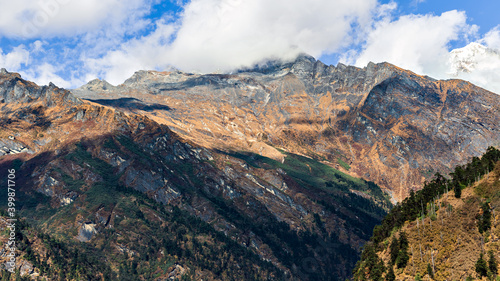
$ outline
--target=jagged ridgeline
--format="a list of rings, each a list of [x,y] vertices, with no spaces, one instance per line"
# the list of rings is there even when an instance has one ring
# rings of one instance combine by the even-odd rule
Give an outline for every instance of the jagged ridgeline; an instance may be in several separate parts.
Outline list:
[[[23,79],[17,74],[0,72],[0,184],[6,187],[9,170],[15,169],[15,208],[20,220],[16,228],[17,260],[14,275],[5,270],[0,271],[5,281],[18,278],[57,280],[326,280],[343,280],[349,276],[358,258],[361,246],[368,241],[374,226],[378,224],[392,206],[387,195],[374,183],[344,174],[319,155],[311,157],[276,149],[280,156],[277,160],[247,151],[210,149],[182,139],[175,132],[143,115],[134,114],[75,98],[71,93],[52,84],[43,88]],[[4,244],[9,237],[4,214],[0,222],[0,242]],[[0,209],[6,209],[8,203],[7,192],[0,192]],[[0,264],[4,264],[6,257],[1,256]]]
[[[435,280],[457,280],[467,278],[474,280],[484,277],[495,278],[497,271],[497,262],[500,246],[500,227],[498,218],[495,212],[500,205],[500,150],[490,146],[481,158],[473,157],[469,164],[457,166],[447,179],[438,173],[417,192],[411,192],[409,197],[396,205],[383,220],[381,225],[375,227],[370,241],[364,247],[361,259],[355,267],[353,280],[402,280],[406,278],[421,280],[425,277]]]

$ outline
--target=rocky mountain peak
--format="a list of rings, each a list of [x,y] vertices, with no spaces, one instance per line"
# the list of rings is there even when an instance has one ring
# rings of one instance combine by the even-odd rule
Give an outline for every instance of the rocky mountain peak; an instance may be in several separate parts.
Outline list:
[[[174,68],[165,71],[141,70],[136,72],[121,85],[126,87],[139,88],[149,84],[162,83],[176,83],[184,81],[189,78],[196,77],[197,75],[189,73],[185,73]]]
[[[311,76],[312,73],[315,66],[317,62],[322,63],[318,61],[313,57],[309,55],[305,54],[300,54],[295,60],[292,65],[291,67],[291,71],[292,73],[298,75],[296,76],[302,77]]]
[[[289,72],[294,71],[299,72],[304,71],[310,71],[316,60],[315,58],[305,53],[301,53],[295,58],[290,60],[286,60],[279,58],[269,58],[262,61],[258,62],[252,66],[242,68],[236,71],[236,73],[255,72],[264,74],[283,75]]]
[[[23,79],[19,73],[13,73],[9,72],[5,69],[0,70],[0,101],[7,103],[28,103],[38,99],[48,105],[53,105],[57,103],[71,102],[77,104],[82,102],[70,92],[66,90],[59,88],[51,82],[48,86],[43,86],[41,87],[34,83]]]
[[[129,78],[125,80],[124,85],[132,85],[136,84],[141,83],[148,79],[155,74],[152,74],[155,72],[151,71],[143,70],[138,70],[140,71],[137,71]]]
[[[97,78],[93,80],[92,80],[85,85],[82,86],[81,89],[96,91],[107,91],[112,90],[116,87],[114,86],[105,80],[102,80]]]
[[[10,77],[14,78],[13,77],[21,78],[21,75],[18,73],[6,71],[8,70],[4,68],[1,68],[0,72],[0,76],[4,76],[1,78],[6,78]]]

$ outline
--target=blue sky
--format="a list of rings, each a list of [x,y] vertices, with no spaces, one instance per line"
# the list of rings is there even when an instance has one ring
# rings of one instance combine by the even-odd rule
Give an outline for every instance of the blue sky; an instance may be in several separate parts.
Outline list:
[[[467,0],[442,1],[430,0],[426,1],[422,1],[418,4],[414,1],[404,1],[399,2],[403,12],[408,13],[426,14],[430,13],[437,14],[456,9],[457,10],[466,11],[469,23],[478,25],[485,32],[500,24],[498,13],[500,10],[500,1],[482,0],[477,0],[473,1]]]
[[[167,70],[174,67],[186,71],[206,73],[211,72],[230,72],[242,67],[260,63],[270,58],[292,59],[300,52],[308,53],[328,64],[345,63],[363,67],[370,61],[379,62],[386,61],[419,73],[441,78],[463,78],[500,94],[500,21],[497,13],[500,9],[499,1],[488,0],[464,1],[411,0],[407,1],[367,0],[165,0],[20,0],[14,1],[0,0],[0,67],[4,67],[40,84],[54,83],[65,88],[79,87],[93,78],[105,79],[114,84],[121,83],[136,71],[142,69]],[[451,51],[467,46],[466,52]]]

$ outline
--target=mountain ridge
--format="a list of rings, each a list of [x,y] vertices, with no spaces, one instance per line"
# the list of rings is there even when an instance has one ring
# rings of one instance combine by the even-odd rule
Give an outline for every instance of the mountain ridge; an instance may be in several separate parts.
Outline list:
[[[274,147],[279,147],[299,154],[324,157],[335,165],[343,161],[354,167],[343,171],[375,182],[394,194],[398,201],[408,194],[410,189],[417,189],[432,173],[426,171],[436,169],[444,173],[455,164],[463,163],[473,156],[477,156],[490,145],[499,145],[499,109],[495,105],[500,103],[499,96],[462,80],[437,80],[408,71],[388,63],[370,64],[363,68],[341,65],[327,66],[307,55],[303,55],[293,62],[272,63],[267,67],[239,71],[232,74],[190,74],[177,71],[171,72],[141,71],[132,84],[122,84],[110,99],[123,98],[136,98],[148,104],[169,106],[169,110],[145,111],[129,106],[128,111],[146,114],[157,121],[166,124],[179,134],[204,146],[225,149],[233,148],[250,151],[280,160],[281,156]],[[405,151],[414,147],[399,143],[391,138],[403,140],[407,143],[417,141],[418,147],[427,147],[432,143],[438,143],[438,154],[420,149],[410,152],[416,156],[411,158]],[[100,97],[100,92],[87,92],[77,89],[73,93],[79,96],[94,100]],[[466,136],[460,140],[457,136],[462,134]],[[435,161],[430,164],[425,158]],[[364,153],[372,153],[368,158]],[[385,163],[387,157],[391,163]]]
[[[96,257],[87,264],[107,280],[121,280],[160,277],[166,279],[171,271],[178,269],[177,277],[213,280],[237,278],[245,280],[278,279],[284,276],[292,280],[336,280],[348,277],[361,246],[368,239],[372,227],[380,221],[391,205],[386,195],[373,183],[349,176],[315,159],[281,151],[284,161],[278,161],[249,152],[210,149],[184,139],[167,127],[146,116],[79,99],[70,92],[52,85],[40,87],[13,74],[3,72],[0,76],[0,93],[8,100],[0,105],[0,142],[19,144],[28,149],[19,153],[15,147],[7,154],[0,157],[0,175],[7,180],[6,171],[15,168],[17,176],[16,209],[32,228],[23,229],[22,247],[19,257],[32,274],[52,278],[76,278],[87,275],[80,269],[67,265],[75,263],[75,251]],[[45,247],[39,246],[42,242],[60,249],[48,255]],[[313,259],[318,264],[313,268],[307,268],[303,261]],[[3,208],[8,201],[2,193],[0,200]],[[132,102],[144,106],[136,100],[124,100],[125,104]],[[171,111],[166,106],[153,110]]]
[[[125,84],[112,87],[97,79],[87,87],[69,92],[52,85],[40,87],[4,70],[0,75],[0,114],[0,141],[8,146],[0,160],[0,174],[15,166],[22,178],[19,182],[19,213],[34,227],[71,249],[62,260],[36,252],[35,259],[25,247],[20,256],[41,276],[80,276],[82,271],[63,268],[75,260],[67,255],[80,251],[95,255],[97,263],[109,262],[109,268],[97,268],[99,274],[109,279],[165,277],[175,271],[177,277],[213,280],[245,279],[338,280],[350,277],[360,250],[391,206],[387,193],[393,194],[393,201],[403,199],[436,171],[451,169],[452,164],[468,160],[499,139],[498,96],[461,80],[438,81],[388,64],[371,64],[362,69],[350,66],[328,66],[304,56],[297,62],[272,67],[269,73],[251,72],[203,75],[172,72],[140,71]],[[27,245],[39,245],[41,240],[27,238]],[[5,194],[0,194],[1,202],[8,202]],[[374,183],[382,183],[384,192]]]

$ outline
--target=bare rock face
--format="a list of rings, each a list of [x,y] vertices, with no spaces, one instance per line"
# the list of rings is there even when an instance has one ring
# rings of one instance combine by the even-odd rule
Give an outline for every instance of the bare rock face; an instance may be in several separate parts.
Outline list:
[[[328,159],[332,163],[345,163],[351,174],[373,181],[382,186],[398,200],[404,198],[411,189],[419,188],[423,181],[437,172],[448,174],[450,168],[484,152],[489,145],[500,145],[500,96],[461,80],[439,81],[404,70],[387,63],[371,64],[362,69],[341,64],[328,66],[307,55],[301,55],[293,62],[271,62],[232,74],[190,74],[177,71],[171,72],[140,71],[115,89],[118,94],[138,99],[150,106],[147,111],[137,102],[121,108],[133,112],[145,114],[158,122],[166,124],[183,137],[208,148],[247,150],[279,160],[281,156],[275,148],[282,148],[292,152]],[[94,99],[100,97],[101,92],[94,91]],[[101,98],[100,103],[113,103]]]
[[[85,242],[87,242],[91,240],[93,236],[97,233],[97,230],[95,228],[95,224],[89,223],[83,223],[79,231],[77,239],[80,241]]]
[[[51,106],[55,104],[61,105],[68,102],[75,103],[80,103],[82,102],[68,91],[63,89],[57,88],[54,84],[50,83],[48,86],[38,87],[35,83],[24,80],[21,77],[18,73],[11,73],[3,69],[0,73],[0,83],[3,87],[0,87],[0,103],[22,103],[36,101],[42,102],[46,105]]]

